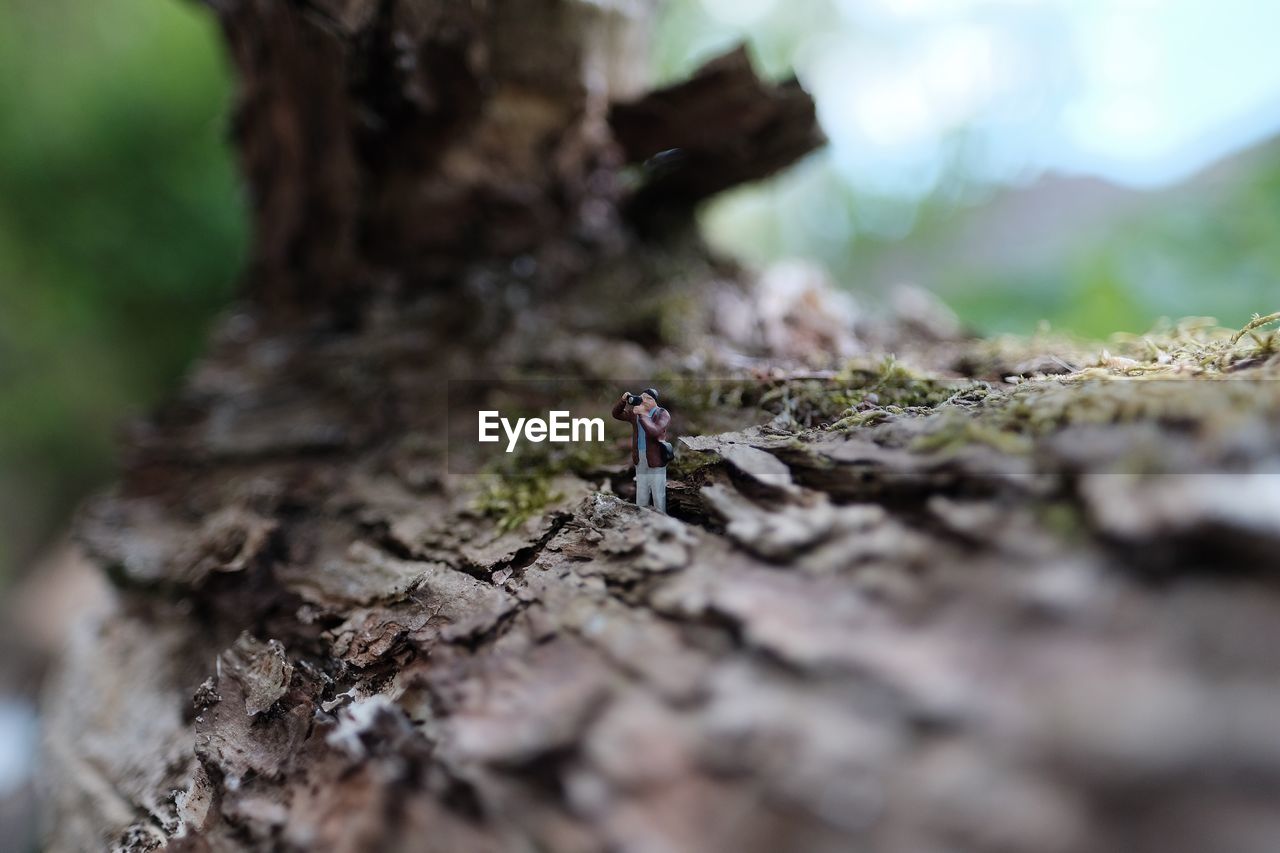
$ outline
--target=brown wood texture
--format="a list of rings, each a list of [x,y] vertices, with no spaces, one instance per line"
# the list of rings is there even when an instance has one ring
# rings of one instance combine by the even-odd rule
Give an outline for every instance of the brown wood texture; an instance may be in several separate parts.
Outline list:
[[[1056,342],[982,342],[922,309],[874,320],[845,312],[839,297],[804,275],[758,278],[708,257],[688,226],[688,206],[705,195],[775,170],[817,144],[811,102],[793,86],[761,84],[738,53],[717,61],[686,85],[645,95],[637,82],[648,4],[567,0],[213,0],[243,87],[234,132],[253,194],[257,244],[243,303],[230,311],[176,398],[129,434],[122,480],[84,509],[77,529],[85,556],[111,589],[79,622],[45,696],[49,850],[576,851],[1269,851],[1280,832],[1280,700],[1277,477],[1258,475],[1280,457],[1275,345],[1187,330],[1177,351],[1113,356]],[[526,374],[607,383],[618,377],[666,377],[681,445],[665,517],[626,502],[626,453],[543,470],[541,499],[516,516],[484,498],[543,463],[483,478],[446,465],[447,380]],[[652,233],[627,218],[638,198],[644,211],[683,210],[683,228]],[[672,148],[688,152],[672,169],[628,180],[625,167]],[[1203,383],[1224,397],[1178,394]],[[1148,368],[1156,382],[1116,381]]]

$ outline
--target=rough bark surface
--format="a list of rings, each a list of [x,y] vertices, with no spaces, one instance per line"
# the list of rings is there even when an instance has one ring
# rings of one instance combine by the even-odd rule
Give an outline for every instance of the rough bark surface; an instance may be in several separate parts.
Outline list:
[[[86,557],[112,581],[108,600],[81,621],[46,694],[51,850],[828,851],[1270,851],[1280,832],[1280,682],[1276,555],[1280,540],[1280,362],[1276,337],[1185,326],[1099,351],[1060,341],[974,341],[919,305],[875,321],[845,313],[837,296],[797,274],[752,278],[708,259],[689,231],[639,228],[629,202],[678,224],[704,194],[771,171],[815,144],[811,105],[792,87],[756,82],[738,55],[712,64],[700,81],[640,98],[619,51],[647,10],[635,3],[218,0],[244,91],[236,130],[255,198],[259,242],[245,305],[229,315],[177,399],[131,434],[123,481],[85,509],[78,529]],[[464,476],[445,465],[446,379],[539,374],[599,381],[638,376],[669,379],[683,450],[671,473],[671,518],[628,505],[625,450],[608,459],[523,459],[514,471]],[[704,119],[743,130],[740,148],[711,132],[665,146],[654,127],[676,136]],[[619,169],[675,147],[687,158],[630,183]]]

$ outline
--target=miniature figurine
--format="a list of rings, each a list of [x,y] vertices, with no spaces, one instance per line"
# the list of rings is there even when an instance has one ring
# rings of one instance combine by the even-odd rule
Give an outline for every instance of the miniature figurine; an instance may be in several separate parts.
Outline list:
[[[658,392],[651,387],[638,394],[624,393],[611,411],[614,418],[632,423],[632,457],[636,470],[636,504],[642,507],[650,504],[661,513],[666,513],[666,466],[674,455],[672,446],[667,440],[667,430],[671,419],[670,412],[658,405]]]

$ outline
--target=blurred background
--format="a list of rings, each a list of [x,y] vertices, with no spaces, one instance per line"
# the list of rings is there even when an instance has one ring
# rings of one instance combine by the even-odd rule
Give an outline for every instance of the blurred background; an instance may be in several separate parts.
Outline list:
[[[769,75],[796,73],[815,97],[831,146],[777,179],[715,200],[703,214],[708,235],[719,248],[760,264],[796,255],[814,258],[869,302],[900,281],[932,288],[976,330],[1032,332],[1040,321],[1088,336],[1145,329],[1159,316],[1214,315],[1227,325],[1241,325],[1253,311],[1276,311],[1280,263],[1280,64],[1272,61],[1280,4],[1248,0],[669,0],[654,58],[659,78],[672,81],[742,39]],[[230,84],[214,23],[192,0],[5,0],[0,10],[0,396],[0,587],[54,541],[78,499],[110,478],[115,427],[166,394],[200,346],[210,320],[233,291],[247,236],[232,156],[225,143]]]
[[[233,291],[247,236],[232,157],[225,143],[230,84],[213,20],[194,3],[179,0],[5,0],[0,6],[0,321],[0,584],[12,577],[65,525],[66,516],[84,494],[109,479],[117,427],[123,419],[155,402],[174,382],[199,347],[211,316]]]

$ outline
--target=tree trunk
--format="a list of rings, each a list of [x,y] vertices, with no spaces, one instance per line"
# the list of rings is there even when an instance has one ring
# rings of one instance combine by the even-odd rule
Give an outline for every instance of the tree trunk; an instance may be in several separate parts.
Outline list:
[[[692,231],[692,207],[710,194],[779,169],[819,144],[810,101],[793,83],[761,84],[740,51],[716,60],[683,85],[643,92],[648,4],[643,0],[212,0],[242,84],[234,131],[252,198],[256,240],[243,303],[228,315],[177,399],[131,433],[122,482],[84,510],[78,529],[87,556],[113,582],[109,603],[80,625],[46,697],[51,849],[313,850],[1265,850],[1280,828],[1280,665],[1267,650],[1280,636],[1274,554],[1280,541],[1280,478],[1256,474],[1280,458],[1275,382],[1209,383],[1180,378],[1276,377],[1276,339],[1185,327],[1099,355],[1063,341],[986,342],[967,339],[924,305],[876,322],[841,315],[839,298],[792,270],[758,280],[708,256]],[[628,505],[626,458],[531,457],[475,475],[449,434],[458,396],[491,401],[531,377],[560,377],[560,399],[608,407],[628,378],[666,379],[684,446],[672,472],[671,518]]]

